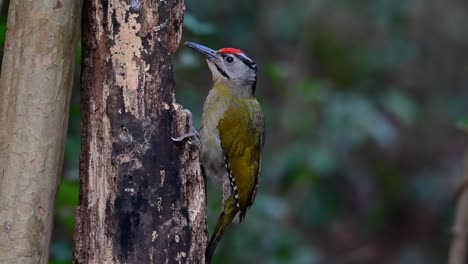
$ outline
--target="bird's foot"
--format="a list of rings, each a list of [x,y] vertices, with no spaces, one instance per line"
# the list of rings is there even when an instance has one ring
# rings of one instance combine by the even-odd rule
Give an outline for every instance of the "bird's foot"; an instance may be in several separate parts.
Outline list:
[[[194,143],[192,139],[194,139],[196,143],[200,141],[199,133],[196,131],[192,131],[192,132],[185,134],[176,138],[172,137],[171,138],[172,140],[176,142],[180,142],[184,141],[188,139],[189,140],[188,142],[189,144],[193,144]]]

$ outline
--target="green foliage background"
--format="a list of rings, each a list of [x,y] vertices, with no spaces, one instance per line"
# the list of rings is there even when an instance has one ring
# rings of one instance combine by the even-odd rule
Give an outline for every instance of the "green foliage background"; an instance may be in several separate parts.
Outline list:
[[[249,212],[244,224],[232,227],[221,242],[213,263],[255,263],[340,264],[353,263],[426,264],[446,262],[453,214],[453,195],[462,176],[462,160],[467,144],[466,133],[468,110],[468,2],[460,0],[434,1],[406,0],[362,0],[356,1],[326,0],[240,0],[234,1],[186,0],[187,9],[185,19],[183,41],[190,40],[215,48],[230,46],[242,48],[261,67],[257,95],[265,111],[268,135],[263,163],[261,187],[255,204]],[[77,65],[76,83],[72,100],[63,179],[57,198],[55,228],[51,250],[51,263],[71,263],[71,239],[74,222],[74,209],[78,202],[78,161],[80,146],[79,72]],[[192,112],[198,128],[204,99],[210,87],[210,74],[203,59],[182,44],[174,57],[177,84],[176,99]],[[211,187],[209,193],[209,222],[212,229],[220,211],[219,196]],[[0,21],[0,42],[4,42],[6,27],[6,15]]]

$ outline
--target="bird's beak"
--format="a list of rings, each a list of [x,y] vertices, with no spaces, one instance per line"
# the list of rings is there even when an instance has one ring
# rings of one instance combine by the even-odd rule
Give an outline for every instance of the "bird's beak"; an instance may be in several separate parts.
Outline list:
[[[198,52],[199,52],[205,55],[207,59],[208,60],[214,63],[218,62],[219,60],[218,56],[217,55],[217,51],[214,50],[209,48],[202,45],[191,42],[185,42],[185,46],[186,45],[191,48]]]

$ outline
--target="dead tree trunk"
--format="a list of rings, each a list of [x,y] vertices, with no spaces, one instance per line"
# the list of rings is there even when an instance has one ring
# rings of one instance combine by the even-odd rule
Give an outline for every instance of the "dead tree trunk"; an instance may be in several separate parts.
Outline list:
[[[170,139],[188,133],[192,129],[190,112],[175,104],[174,93],[174,80],[171,56],[178,46],[181,34],[184,8],[183,0],[111,0],[107,1],[85,1],[83,19],[82,124],[82,148],[80,166],[81,187],[80,204],[76,211],[76,224],[74,238],[74,263],[203,263],[207,237],[206,222],[205,187],[198,159],[198,146],[189,142],[177,143]]]
[[[67,129],[69,105],[73,78],[74,58],[81,8],[81,0],[36,0],[34,1],[10,1],[7,38],[5,46],[0,85],[0,263],[48,263],[50,242],[53,225],[53,209],[57,190],[61,175],[64,151],[64,145]]]

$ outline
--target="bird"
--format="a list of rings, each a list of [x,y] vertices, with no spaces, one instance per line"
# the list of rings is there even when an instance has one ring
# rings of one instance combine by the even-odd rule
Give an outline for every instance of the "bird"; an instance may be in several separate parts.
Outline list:
[[[215,50],[193,42],[186,42],[185,45],[204,55],[212,75],[213,85],[204,103],[199,137],[201,152],[200,156],[201,164],[206,175],[214,180],[221,189],[223,194],[223,208],[213,233],[208,244],[205,255],[206,263],[209,264],[220,240],[227,227],[232,223],[235,217],[239,216],[239,222],[243,221],[246,215],[247,209],[253,205],[259,184],[262,152],[265,141],[265,126],[264,115],[260,105],[255,96],[257,81],[257,64],[241,50],[236,48],[223,48]]]

